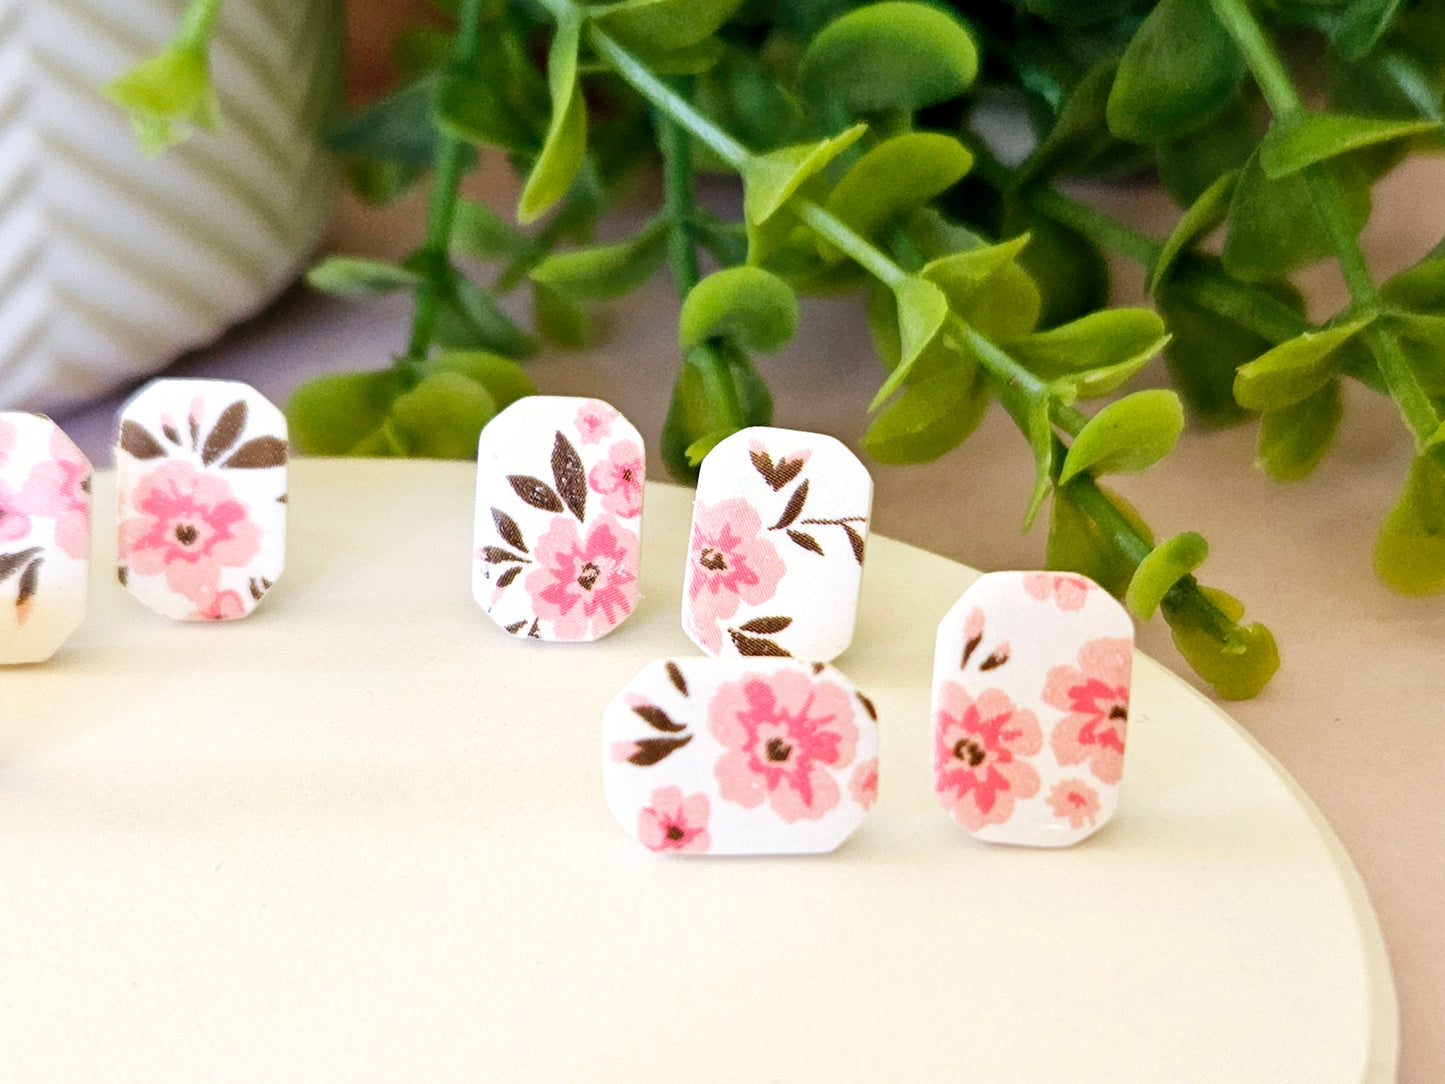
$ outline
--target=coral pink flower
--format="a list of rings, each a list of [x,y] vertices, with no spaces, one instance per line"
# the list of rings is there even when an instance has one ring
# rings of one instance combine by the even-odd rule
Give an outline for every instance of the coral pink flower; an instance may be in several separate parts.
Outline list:
[[[8,483],[0,479],[0,543],[6,543],[25,538],[30,532],[31,527],[29,517],[25,511],[17,493]]]
[[[589,400],[580,407],[575,418],[574,423],[584,444],[591,444],[606,438],[610,433],[612,423],[619,417],[619,413],[608,405],[597,400]]]
[[[870,810],[875,801],[878,791],[878,762],[875,757],[859,763],[852,773],[849,783],[849,793],[853,800],[865,810]]]
[[[190,615],[190,620],[230,620],[244,617],[246,613],[244,601],[238,592],[231,590],[220,591],[206,590],[201,593],[197,610]]]
[[[685,797],[679,787],[669,786],[654,791],[650,799],[651,805],[642,809],[638,817],[638,839],[652,851],[675,851],[681,853],[706,853],[711,845],[707,827],[711,806],[705,793],[696,793]]]
[[[1085,603],[1091,582],[1079,575],[1038,572],[1023,575],[1023,585],[1028,594],[1037,600],[1047,600],[1051,595],[1060,609],[1068,611],[1081,609]]]
[[[584,540],[574,519],[559,515],[536,543],[534,554],[538,567],[528,574],[524,582],[537,617],[553,623],[554,636],[563,640],[580,640],[607,632],[623,620],[633,609],[637,593],[636,572],[638,537],[610,516],[604,516],[589,526]]]
[[[644,471],[641,448],[634,441],[624,440],[611,445],[606,460],[600,461],[591,471],[588,479],[590,488],[602,496],[602,503],[605,509],[623,518],[633,518],[641,512]]]
[[[1087,825],[1094,825],[1101,808],[1098,793],[1082,779],[1073,778],[1061,781],[1050,790],[1047,800],[1055,816],[1061,820],[1067,821],[1071,828],[1079,829]]]
[[[1130,639],[1101,639],[1089,641],[1078,652],[1079,667],[1063,666],[1052,668],[1046,677],[1043,700],[1067,713],[1054,727],[1049,741],[1060,764],[1070,765],[1087,762],[1091,771],[1101,782],[1112,784],[1120,782],[1126,738],[1132,654]]]
[[[691,604],[688,615],[689,626],[708,650],[715,653],[721,649],[721,632],[717,623],[733,616],[742,601],[755,606],[773,597],[786,568],[771,542],[758,534],[762,525],[758,513],[745,499],[733,498],[711,506],[697,502],[690,544],[687,585],[687,596]]]
[[[721,797],[751,809],[766,801],[785,822],[818,819],[838,804],[841,790],[829,770],[845,768],[852,762],[858,737],[850,695],[834,682],[815,681],[805,672],[782,670],[770,675],[747,673],[738,681],[722,683],[710,701],[708,711],[709,731],[726,749],[713,768]]]
[[[137,484],[131,496],[131,508],[137,514],[121,523],[119,534],[119,557],[142,575],[165,574],[169,588],[203,605],[214,597],[223,567],[244,567],[260,550],[261,531],[249,518],[246,506],[234,496],[228,482],[184,462],[170,461],[150,472]]]
[[[30,515],[56,520],[55,535],[57,544],[69,557],[82,560],[88,556],[90,517],[89,489],[91,472],[89,463],[68,438],[56,428],[50,435],[50,458],[34,466],[19,494],[18,501]]]
[[[1002,824],[1011,817],[1016,799],[1032,797],[1041,786],[1037,770],[1023,758],[1038,753],[1042,746],[1042,730],[1032,712],[1016,707],[1005,693],[996,689],[985,690],[975,702],[961,685],[950,682],[943,684],[935,724],[935,791],[957,821],[973,832],[989,824]]]

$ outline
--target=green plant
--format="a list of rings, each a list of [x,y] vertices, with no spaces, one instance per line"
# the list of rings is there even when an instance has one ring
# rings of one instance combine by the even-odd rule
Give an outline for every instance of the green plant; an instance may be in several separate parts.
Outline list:
[[[1269,630],[1241,622],[1241,604],[1194,579],[1208,548],[1192,531],[1158,543],[1135,510],[1097,481],[1104,474],[1145,469],[1171,450],[1188,412],[1207,425],[1260,416],[1260,462],[1277,479],[1303,478],[1326,451],[1340,418],[1340,381],[1351,378],[1396,400],[1417,455],[1400,502],[1383,527],[1375,561],[1382,577],[1405,592],[1445,589],[1445,251],[1378,285],[1365,267],[1356,238],[1369,210],[1370,186],[1412,150],[1438,149],[1445,67],[1445,3],[1368,0],[1091,0],[981,0],[943,4],[817,0],[437,0],[453,27],[412,27],[396,44],[405,84],[343,125],[333,139],[363,196],[386,201],[431,172],[429,211],[422,246],[400,265],[333,257],[311,271],[314,286],[359,297],[404,288],[416,296],[410,341],[388,370],[327,376],[299,390],[289,409],[298,445],[322,453],[470,455],[480,425],[529,385],[515,362],[537,345],[494,301],[515,288],[530,288],[536,333],[564,348],[586,340],[589,305],[630,292],[667,262],[682,299],[679,371],[660,446],[670,470],[685,479],[723,435],[771,419],[772,399],[750,360],[794,335],[798,294],[849,291],[862,297],[885,370],[863,446],[881,462],[935,459],[964,441],[997,398],[1032,446],[1037,465],[1029,522],[1050,497],[1048,564],[1092,575],[1144,619],[1161,610],[1184,656],[1224,697],[1254,696],[1279,665]],[[1168,238],[1148,238],[1060,191],[1058,178],[1151,168],[1183,210]],[[664,204],[637,234],[617,244],[589,245],[590,228],[629,173],[660,161]],[[457,193],[480,144],[501,149],[525,178],[515,225]],[[1000,163],[973,131],[981,102],[1012,101],[1035,125],[1038,145],[1016,168]],[[1348,309],[1316,327],[1288,277],[1322,256],[1337,260],[1352,294]],[[1108,309],[1103,247],[1145,264],[1156,309]],[[693,201],[700,170],[736,173],[743,189],[741,221],[720,220]],[[1087,416],[1077,404],[1114,393],[1163,348],[1177,391],[1136,391]],[[1277,50],[1281,39],[1300,49],[1330,110],[1306,109]],[[486,288],[456,267],[460,254],[498,267]],[[1222,225],[1222,251],[1204,247]],[[196,115],[189,98],[173,119]]]

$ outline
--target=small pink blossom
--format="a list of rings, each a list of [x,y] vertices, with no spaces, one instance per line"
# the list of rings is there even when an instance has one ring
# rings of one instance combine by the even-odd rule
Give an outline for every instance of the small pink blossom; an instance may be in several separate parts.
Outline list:
[[[642,506],[644,467],[641,449],[635,441],[623,440],[610,445],[607,458],[598,462],[589,474],[588,480],[590,488],[602,496],[602,504],[605,509],[623,518],[632,518],[640,513]]]
[[[671,851],[682,853],[707,853],[711,843],[707,828],[711,805],[705,793],[698,792],[685,797],[679,787],[670,786],[655,790],[650,799],[650,805],[639,812],[637,834],[643,845],[656,852]]]
[[[615,409],[598,400],[588,400],[579,408],[574,423],[584,444],[595,443],[609,436],[612,424],[620,415]]]
[[[772,598],[786,569],[771,542],[759,533],[763,524],[757,512],[745,499],[733,498],[710,506],[698,501],[695,511],[688,564],[687,595],[690,605],[687,621],[706,649],[716,654],[721,648],[721,631],[718,623],[733,616],[742,602],[755,606]]]
[[[878,762],[875,757],[859,763],[852,772],[849,783],[849,793],[853,800],[866,811],[870,809],[876,800],[878,791]]]
[[[1056,818],[1067,821],[1071,828],[1078,829],[1094,825],[1101,808],[1098,793],[1082,779],[1073,778],[1061,781],[1053,787],[1046,798]]]
[[[781,464],[791,461],[797,462],[800,466],[806,464],[811,455],[812,449],[804,448],[786,455],[780,456],[777,462]],[[749,443],[750,454],[764,456],[769,454],[766,446],[761,440],[751,439]]]
[[[1041,786],[1037,770],[1023,758],[1036,754],[1042,747],[1042,732],[1035,715],[1017,707],[1003,691],[988,688],[975,702],[961,685],[947,681],[940,689],[940,702],[935,719],[935,791],[957,821],[973,832],[989,824],[1002,824],[1011,817],[1016,799],[1032,797]]]
[[[55,535],[57,544],[70,558],[81,559],[88,557],[90,522],[90,464],[70,440],[58,429],[52,429],[50,436],[50,458],[35,465],[19,494],[18,502],[30,515],[56,520]]]
[[[574,519],[559,515],[536,543],[534,556],[538,567],[527,575],[525,582],[536,617],[552,623],[554,636],[562,640],[581,640],[598,637],[620,623],[631,611],[637,596],[636,573],[638,538],[612,516],[603,516],[589,526],[584,540]]]
[[[1131,640],[1102,638],[1089,641],[1078,652],[1078,667],[1062,666],[1052,668],[1046,677],[1043,700],[1067,713],[1053,728],[1049,741],[1060,764],[1068,765],[1087,763],[1094,776],[1103,783],[1116,784],[1121,779],[1127,729],[1132,653]]]
[[[740,680],[721,684],[708,705],[709,730],[726,750],[713,767],[722,798],[752,809],[766,801],[783,821],[817,820],[838,804],[841,791],[830,770],[846,768],[853,760],[858,735],[850,693],[831,681],[816,681],[803,671],[781,670],[771,674],[747,673]]]
[[[234,590],[216,591],[208,589],[201,593],[201,598],[198,602],[197,610],[190,615],[189,620],[230,620],[244,617],[247,613],[243,598]]]
[[[31,527],[30,520],[16,491],[4,480],[0,478],[0,543],[6,543],[25,538],[30,533]]]
[[[1092,585],[1090,581],[1080,575],[1042,572],[1036,572],[1023,575],[1023,585],[1029,596],[1042,601],[1051,597],[1060,609],[1070,611],[1081,609],[1087,600],[1087,595]]]
[[[621,763],[626,762],[639,752],[641,748],[636,742],[619,740],[611,743],[608,749],[608,758],[615,763]]]
[[[223,567],[244,567],[260,551],[261,533],[226,481],[182,461],[170,461],[150,472],[137,484],[131,496],[131,508],[137,514],[121,523],[119,534],[119,557],[144,576],[164,572],[169,589],[203,605],[213,602]]]

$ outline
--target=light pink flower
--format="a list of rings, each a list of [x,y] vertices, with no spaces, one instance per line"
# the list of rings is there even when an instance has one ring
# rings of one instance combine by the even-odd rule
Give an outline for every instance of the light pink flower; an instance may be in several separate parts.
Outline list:
[[[695,510],[688,565],[687,594],[690,604],[688,622],[707,649],[715,653],[721,649],[721,631],[717,623],[733,616],[742,601],[754,606],[772,598],[786,569],[771,542],[759,534],[762,524],[758,513],[745,499],[733,498],[711,506],[698,502]]]
[[[721,796],[750,809],[766,801],[785,822],[818,819],[838,804],[841,792],[829,769],[843,769],[852,762],[858,737],[850,694],[832,681],[816,681],[803,671],[781,670],[769,675],[750,672],[737,681],[721,684],[708,705],[709,730],[726,750],[713,767]]]
[[[246,611],[244,601],[238,592],[231,590],[217,592],[211,589],[202,590],[197,609],[190,616],[189,620],[229,620],[245,617]]]
[[[90,464],[59,429],[52,429],[50,437],[50,459],[38,463],[32,470],[20,492],[18,502],[31,515],[56,520],[55,537],[60,548],[73,559],[85,559],[88,555],[90,520]]]
[[[1050,790],[1047,800],[1055,816],[1061,820],[1066,820],[1071,828],[1079,829],[1087,825],[1094,825],[1101,808],[1098,793],[1082,779],[1073,778],[1060,781]]]
[[[998,689],[986,689],[975,702],[961,685],[947,681],[941,688],[940,703],[935,719],[935,791],[958,822],[974,832],[988,824],[1002,824],[1011,817],[1016,799],[1034,796],[1040,787],[1038,772],[1024,758],[1038,753],[1042,746],[1042,731],[1034,713],[1016,707],[1008,696]]]
[[[586,538],[582,538],[575,520],[567,516],[554,517],[551,527],[537,540],[534,555],[538,566],[524,580],[536,617],[552,623],[554,636],[563,640],[581,640],[600,635],[616,626],[632,611],[637,595],[636,572],[638,537],[611,516],[603,516],[586,528]]]
[[[635,441],[623,440],[613,444],[609,449],[607,458],[597,463],[589,474],[588,480],[590,488],[602,496],[602,504],[605,509],[623,518],[632,518],[640,513],[642,506],[644,468],[641,449]]]
[[[619,417],[619,413],[607,404],[597,400],[589,400],[579,408],[574,422],[583,444],[592,444],[609,436],[612,423]]]
[[[1087,595],[1092,585],[1090,581],[1080,575],[1042,572],[1036,572],[1023,575],[1023,585],[1028,594],[1037,600],[1046,600],[1051,596],[1059,608],[1066,611],[1082,609],[1087,599]]]
[[[1087,642],[1078,653],[1079,667],[1061,666],[1052,668],[1046,677],[1043,700],[1067,713],[1054,727],[1049,741],[1060,764],[1071,765],[1087,762],[1094,776],[1103,783],[1116,784],[1121,778],[1127,726],[1132,654],[1131,640],[1102,638]]]
[[[858,763],[851,775],[849,783],[849,794],[865,811],[870,809],[876,800],[878,791],[878,762],[875,757]]]
[[[16,491],[5,480],[0,480],[0,543],[6,543],[25,538],[30,532],[31,526],[29,517],[26,513]]]
[[[679,787],[669,786],[654,791],[650,799],[651,805],[639,811],[637,832],[639,840],[652,851],[674,851],[680,853],[706,853],[711,845],[707,827],[711,805],[705,793],[696,793],[685,797]]]
[[[235,497],[227,481],[184,462],[170,461],[150,472],[136,486],[131,496],[131,507],[136,514],[119,525],[119,557],[144,576],[164,572],[170,589],[203,605],[210,602],[218,588],[222,567],[243,567],[259,553],[262,532],[249,518],[247,506]]]

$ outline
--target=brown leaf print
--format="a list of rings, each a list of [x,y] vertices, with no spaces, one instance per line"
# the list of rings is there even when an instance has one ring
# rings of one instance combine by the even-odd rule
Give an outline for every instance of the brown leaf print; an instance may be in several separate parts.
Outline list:
[[[736,629],[729,629],[729,635],[740,654],[744,656],[758,656],[791,657],[791,653],[769,640],[744,634]]]
[[[692,734],[681,738],[656,738],[640,740],[634,743],[638,748],[627,760],[637,766],[651,766],[661,761],[674,752],[688,744],[692,739]]]
[[[1008,662],[1010,655],[1010,648],[1008,644],[1003,644],[993,651],[979,666],[980,671],[987,671],[996,668]]]
[[[514,565],[506,570],[496,581],[496,585],[499,589],[508,587],[518,576],[522,570],[520,565]]]
[[[36,546],[18,552],[7,554],[0,554],[0,582],[4,581],[42,552],[42,547]]]
[[[16,605],[21,608],[38,593],[39,577],[39,572],[44,559],[37,557],[28,564],[20,577]]]
[[[686,730],[686,726],[675,722],[662,709],[650,704],[642,704],[632,706],[632,711],[655,729],[666,733],[679,733]]]
[[[685,697],[689,695],[688,687],[679,667],[673,661],[668,661],[665,666],[668,677],[674,687]]]
[[[809,480],[804,480],[791,496],[782,515],[772,529],[776,530],[788,527],[796,520],[801,513],[807,498],[809,487]]]
[[[823,556],[825,551],[813,536],[805,532],[789,529],[786,533],[793,542],[802,548]]]
[[[556,435],[551,461],[556,488],[569,509],[580,522],[585,519],[586,501],[588,489],[586,473],[579,455],[573,446],[559,430]]]
[[[547,512],[562,512],[564,507],[556,493],[542,481],[532,476],[520,475],[509,475],[507,479],[513,489],[524,502],[531,506]]]
[[[263,436],[244,442],[222,465],[225,469],[262,469],[286,465],[288,450],[286,442],[274,436]]]
[[[521,620],[513,623],[505,627],[505,631],[514,635],[520,632],[526,624],[525,620]]]
[[[494,546],[486,546],[481,553],[485,563],[496,563],[515,562],[530,563],[526,559],[503,548]]]
[[[122,423],[120,432],[119,445],[122,450],[136,459],[143,460],[162,457],[167,454],[163,446],[143,426],[132,420],[127,420]]]
[[[860,566],[864,563],[865,541],[862,535],[850,525],[842,524],[843,528],[847,536],[856,561]]]
[[[804,464],[804,459],[783,459],[775,464],[770,455],[764,450],[754,450],[749,453],[755,468],[773,490],[777,491],[797,477]]]
[[[496,507],[492,507],[491,511],[494,524],[498,533],[501,538],[516,549],[523,553],[529,552],[524,540],[523,534],[519,526],[511,516]]]
[[[248,414],[247,404],[242,400],[237,400],[224,409],[207,437],[201,451],[202,463],[207,466],[214,464],[224,453],[236,443],[245,427]]]
[[[766,616],[752,619],[740,626],[741,631],[766,635],[771,635],[783,631],[792,624],[793,619],[785,616]]]
[[[966,643],[960,664],[960,669],[965,669],[971,657],[981,642],[984,633],[980,632],[969,638]]]
[[[182,444],[180,436],[173,424],[167,422],[162,425],[162,432],[166,439],[179,448]]]
[[[864,708],[871,720],[876,722],[878,718],[876,709],[870,698],[866,696],[861,692],[856,692],[855,695]]]

